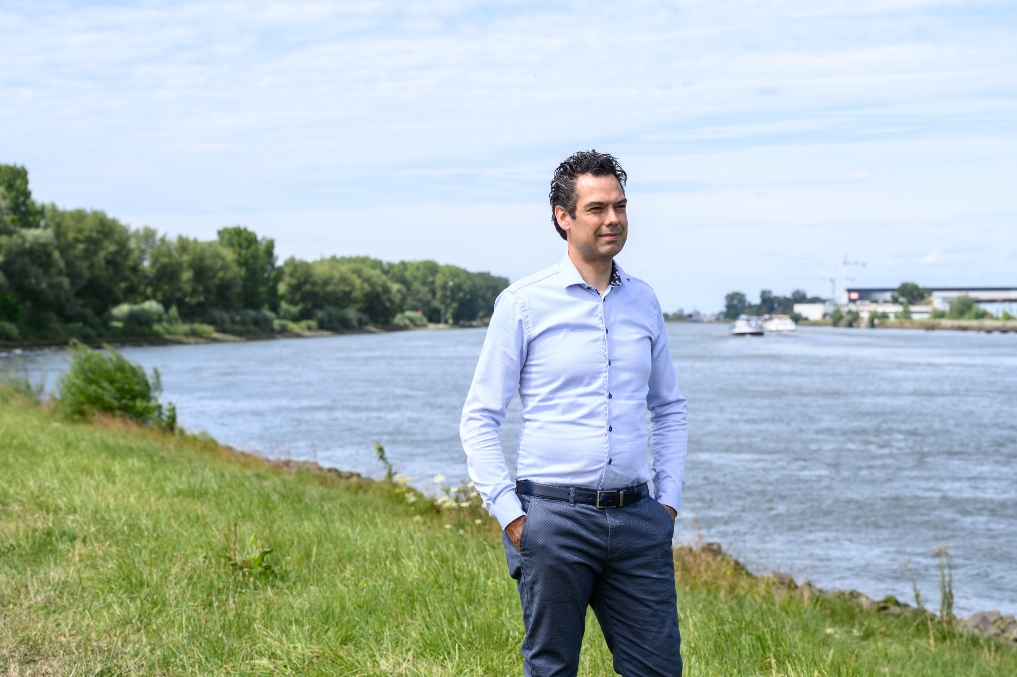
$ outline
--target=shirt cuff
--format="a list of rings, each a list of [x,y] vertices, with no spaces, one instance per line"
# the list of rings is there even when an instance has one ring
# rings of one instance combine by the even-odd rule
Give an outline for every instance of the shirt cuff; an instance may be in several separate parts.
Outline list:
[[[679,508],[679,505],[682,492],[682,487],[676,483],[669,482],[657,490],[656,500],[663,505],[669,506],[677,512]]]
[[[489,507],[489,512],[496,518],[503,529],[516,519],[525,515],[518,497],[514,491],[510,491],[505,493],[494,503]]]

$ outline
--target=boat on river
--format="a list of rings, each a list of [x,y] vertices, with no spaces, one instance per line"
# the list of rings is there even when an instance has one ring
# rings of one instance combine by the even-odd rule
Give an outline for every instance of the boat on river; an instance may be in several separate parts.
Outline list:
[[[732,336],[764,336],[764,330],[757,317],[746,315],[742,315],[737,318],[731,330]]]
[[[788,315],[773,315],[763,319],[762,326],[767,333],[784,333],[796,331],[796,324]]]

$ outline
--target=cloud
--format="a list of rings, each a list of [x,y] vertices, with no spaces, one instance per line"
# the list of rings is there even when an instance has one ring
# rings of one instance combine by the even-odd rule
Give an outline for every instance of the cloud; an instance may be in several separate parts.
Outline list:
[[[429,210],[428,227],[458,234],[474,225],[490,204],[545,220],[547,181],[556,162],[573,150],[592,147],[617,153],[630,171],[633,205],[658,239],[653,250],[682,255],[690,229],[733,229],[746,239],[737,256],[700,234],[679,278],[662,258],[651,272],[663,301],[706,307],[723,297],[733,267],[760,278],[752,286],[786,284],[824,290],[820,278],[837,272],[803,267],[802,256],[836,262],[848,247],[893,247],[914,263],[910,248],[923,231],[936,231],[943,256],[997,222],[984,222],[961,234],[938,227],[989,211],[1013,220],[1017,110],[1017,13],[1002,3],[918,0],[757,3],[645,2],[595,5],[567,2],[375,1],[187,2],[5,2],[0,10],[0,59],[17,67],[0,71],[0,161],[27,164],[36,196],[66,205],[91,207],[175,232],[212,235],[217,223],[279,224],[278,247],[298,237],[300,250],[343,253],[351,239],[342,233],[343,212],[395,222]],[[411,237],[416,255],[470,265],[483,241],[452,237]],[[359,225],[358,252],[388,257],[407,253],[384,229]],[[331,215],[309,243],[297,226],[309,212]],[[517,277],[545,263],[507,257],[503,273]],[[1003,277],[1012,265],[991,251],[980,269]],[[506,227],[484,230],[491,250],[501,250]],[[1013,251],[1017,234],[1000,229],[998,252]],[[838,234],[822,241],[806,238],[803,228]],[[845,167],[877,167],[879,181],[862,168],[845,175]],[[773,251],[762,261],[753,251]]]
[[[940,262],[941,258],[938,252],[932,252],[919,259],[921,263],[926,264],[934,264]]]

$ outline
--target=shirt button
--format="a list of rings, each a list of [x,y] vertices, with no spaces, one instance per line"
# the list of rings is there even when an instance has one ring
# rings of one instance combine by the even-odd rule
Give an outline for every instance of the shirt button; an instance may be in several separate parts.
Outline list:
[[[613,397],[613,396],[610,392],[608,395],[609,400],[610,399],[614,398]]]
[[[610,367],[612,363],[610,359],[608,360],[608,364]]]
[[[609,333],[609,329],[605,328],[607,329],[605,329],[606,333]]]
[[[608,465],[612,465],[613,459],[609,459],[608,464]]]
[[[613,426],[609,426],[609,432],[613,431]]]

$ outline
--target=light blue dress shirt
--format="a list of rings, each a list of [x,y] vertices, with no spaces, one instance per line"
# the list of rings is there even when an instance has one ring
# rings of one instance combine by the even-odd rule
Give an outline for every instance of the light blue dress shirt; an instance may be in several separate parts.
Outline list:
[[[615,276],[603,297],[584,281],[567,254],[559,263],[512,285],[498,297],[469,394],[464,407],[460,429],[470,476],[489,510],[503,528],[524,513],[508,471],[498,433],[514,393],[519,392],[523,411],[515,477],[541,483],[597,489],[616,489],[640,484],[652,478],[647,459],[646,410],[650,411],[652,476],[658,501],[677,509],[684,481],[683,472],[687,448],[686,400],[681,393],[670,355],[662,313],[652,287],[615,266]]]

